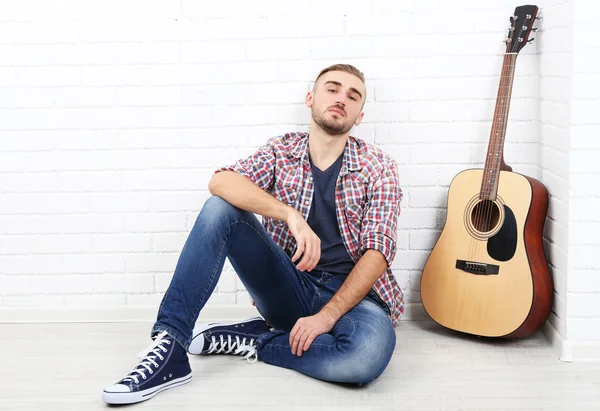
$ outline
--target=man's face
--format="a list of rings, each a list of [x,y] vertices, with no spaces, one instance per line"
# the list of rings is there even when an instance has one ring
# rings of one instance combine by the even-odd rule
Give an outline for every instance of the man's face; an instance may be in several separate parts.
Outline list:
[[[312,119],[325,131],[331,135],[339,135],[347,133],[354,125],[359,125],[364,115],[362,111],[366,94],[366,88],[362,81],[357,77],[349,73],[338,71],[330,71],[321,76],[315,85],[312,92],[308,93],[306,99],[306,105],[311,108]]]

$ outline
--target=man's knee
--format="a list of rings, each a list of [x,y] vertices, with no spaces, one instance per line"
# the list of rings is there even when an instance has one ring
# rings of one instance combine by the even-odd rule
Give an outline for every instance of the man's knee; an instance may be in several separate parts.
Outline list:
[[[203,206],[201,211],[198,216],[196,223],[202,221],[206,221],[215,222],[221,220],[219,219],[227,218],[233,214],[231,213],[239,212],[239,209],[232,205],[222,198],[218,196],[210,196],[206,201]]]
[[[385,321],[376,321],[360,324],[360,328],[350,340],[343,356],[339,362],[330,366],[328,372],[331,381],[358,384],[365,384],[371,382],[381,375],[388,365],[391,359],[396,343],[396,335],[390,321],[386,317]]]

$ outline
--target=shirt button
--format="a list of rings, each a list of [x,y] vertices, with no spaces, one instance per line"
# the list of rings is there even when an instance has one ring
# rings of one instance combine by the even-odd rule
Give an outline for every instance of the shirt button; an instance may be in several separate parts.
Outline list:
[[[311,203],[307,200],[306,202],[305,200],[305,204],[308,205]]]

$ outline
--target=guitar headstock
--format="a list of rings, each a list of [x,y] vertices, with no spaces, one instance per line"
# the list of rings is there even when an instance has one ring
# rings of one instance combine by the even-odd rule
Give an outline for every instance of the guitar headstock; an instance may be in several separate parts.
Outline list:
[[[513,16],[510,17],[511,25],[508,32],[508,36],[506,40],[506,53],[519,53],[522,48],[529,42],[533,42],[534,38],[529,39],[529,36],[532,31],[538,31],[532,27],[535,21],[540,19],[537,15],[539,10],[537,6],[533,5],[524,5],[516,8]]]

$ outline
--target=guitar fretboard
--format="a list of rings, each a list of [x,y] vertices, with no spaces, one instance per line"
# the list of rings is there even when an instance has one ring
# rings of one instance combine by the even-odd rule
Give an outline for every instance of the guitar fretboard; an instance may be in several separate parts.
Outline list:
[[[506,53],[504,59],[494,114],[491,132],[480,193],[480,199],[487,200],[495,200],[497,193],[500,172],[503,155],[503,151],[512,90],[517,53]]]

